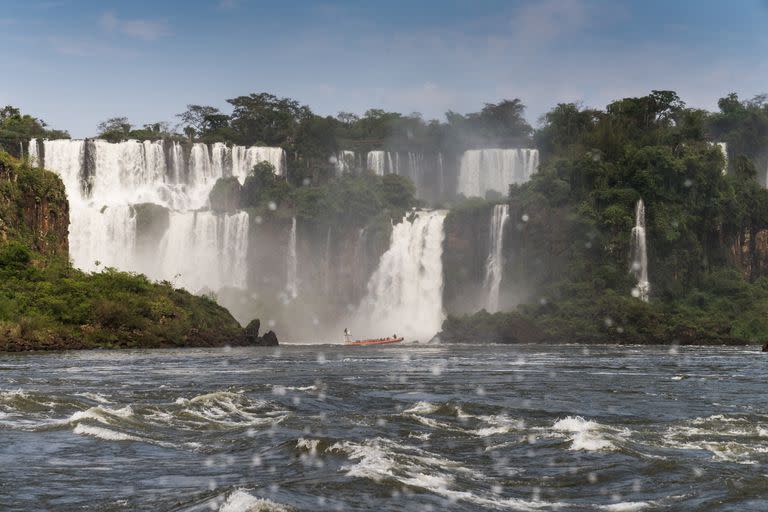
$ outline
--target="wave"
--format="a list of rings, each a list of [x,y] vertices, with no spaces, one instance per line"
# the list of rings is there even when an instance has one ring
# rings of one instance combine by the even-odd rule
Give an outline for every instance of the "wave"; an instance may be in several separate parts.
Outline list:
[[[525,429],[525,422],[511,418],[505,414],[485,415],[475,415],[466,413],[460,405],[449,403],[437,404],[425,401],[420,401],[407,409],[403,410],[401,414],[409,417],[430,428],[458,432],[479,437],[486,437]],[[459,424],[450,423],[454,419],[458,420]],[[440,420],[428,415],[441,416]],[[448,421],[444,421],[447,416]]]
[[[584,418],[579,416],[569,416],[565,418],[557,420],[551,428],[555,432],[565,434],[569,437],[571,444],[570,449],[577,451],[612,451],[617,449],[616,443],[621,436],[622,431]]]
[[[714,461],[752,465],[765,464],[768,458],[768,428],[751,417],[718,414],[706,417],[697,417],[687,422],[669,427],[663,435],[662,442],[664,446],[676,449],[709,451]]]
[[[111,430],[101,427],[78,423],[72,431],[76,434],[93,436],[104,440],[115,441],[136,441],[143,442],[148,440],[128,434]]]
[[[218,509],[221,512],[292,512],[293,509],[284,505],[262,498],[258,498],[242,490],[238,489],[230,493]]]
[[[599,510],[603,510],[607,512],[639,512],[651,507],[655,504],[652,502],[639,501],[641,502],[623,502],[601,506]]]
[[[190,399],[178,398],[174,403],[181,408],[170,411],[157,410],[153,418],[156,422],[186,425],[191,422],[193,427],[199,427],[201,422],[205,424],[232,427],[274,425],[284,420],[288,416],[288,411],[276,409],[271,402],[264,400],[251,400],[242,392],[219,391],[196,396]]]
[[[381,438],[376,438],[359,443],[346,441],[336,443],[329,448],[328,452],[344,455],[352,462],[341,466],[340,470],[345,471],[348,476],[368,479],[378,483],[391,482],[432,492],[454,501],[460,501],[493,508],[506,508],[523,511],[563,508],[566,504],[532,500],[499,497],[490,492],[484,495],[472,492],[455,490],[459,479],[464,479],[466,484],[477,489],[486,478],[485,475],[464,467],[459,463],[421,449]]]

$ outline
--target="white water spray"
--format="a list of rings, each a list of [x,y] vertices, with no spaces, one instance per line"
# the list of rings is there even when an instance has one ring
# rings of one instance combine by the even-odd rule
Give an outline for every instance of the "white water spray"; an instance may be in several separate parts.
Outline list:
[[[289,238],[287,264],[287,268],[286,291],[290,298],[294,299],[298,297],[299,293],[298,274],[297,241],[297,218],[293,216]]]
[[[218,178],[233,175],[243,182],[253,166],[262,161],[271,163],[278,175],[285,172],[285,152],[280,148],[229,146],[219,143],[211,145],[196,143],[186,153],[183,145],[177,142],[131,140],[113,144],[102,140],[46,140],[41,143],[32,139],[29,152],[31,161],[55,172],[63,179],[70,205],[70,252],[74,265],[86,271],[112,266],[122,270],[142,272],[156,279],[175,280],[192,291],[206,289],[217,291],[223,287],[245,288],[247,281],[248,217],[245,213],[224,216],[198,210],[207,206],[209,193]],[[151,257],[140,257],[137,248],[136,204],[153,203],[171,210],[168,232]]]
[[[504,228],[509,216],[509,204],[494,205],[491,220],[489,254],[487,259],[485,272],[484,287],[488,292],[486,303],[486,311],[493,313],[499,311],[499,302],[500,286],[503,275],[503,246]]]
[[[635,213],[636,222],[631,232],[631,271],[637,280],[636,288],[632,290],[632,295],[646,302],[649,302],[650,286],[648,278],[648,264],[646,238],[645,207],[641,198],[636,204]]]
[[[465,151],[460,162],[457,192],[467,197],[484,197],[488,191],[493,190],[506,195],[510,184],[519,184],[527,182],[533,174],[537,171],[539,163],[539,154],[537,149],[482,149]]]
[[[390,246],[381,258],[378,267],[368,282],[366,295],[357,311],[356,327],[362,336],[379,337],[401,334],[409,338],[427,341],[440,330],[444,316],[442,297],[443,283],[442,250],[444,235],[443,223],[446,215],[445,211],[422,211],[416,213],[412,222],[407,218],[393,227]]]

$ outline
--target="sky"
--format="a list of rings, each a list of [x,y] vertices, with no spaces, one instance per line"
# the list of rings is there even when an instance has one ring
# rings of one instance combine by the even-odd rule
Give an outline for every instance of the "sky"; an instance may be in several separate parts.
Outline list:
[[[768,90],[768,0],[701,1],[495,0],[260,1],[252,0],[119,1],[115,0],[0,0],[0,105],[11,104],[76,137],[94,136],[98,122],[113,116],[127,116],[135,126],[158,121],[176,122],[175,116],[189,104],[213,105],[229,113],[227,99],[259,91],[294,98],[323,116],[345,111],[361,114],[371,107],[407,113],[418,112],[428,119],[442,119],[447,110],[463,113],[479,111],[485,103],[519,97],[527,106],[526,117],[536,127],[539,117],[558,102],[581,102],[584,106],[602,108],[612,100],[645,94],[654,89],[674,89],[688,105],[716,111],[718,98],[735,91],[745,100]]]

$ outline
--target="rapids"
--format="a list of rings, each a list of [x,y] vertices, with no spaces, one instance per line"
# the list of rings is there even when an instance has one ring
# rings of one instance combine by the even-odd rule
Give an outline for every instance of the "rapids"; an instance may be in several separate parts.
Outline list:
[[[386,347],[284,346],[274,349],[259,348],[0,354],[0,511],[16,512],[32,510],[225,512],[305,510],[460,511],[596,511],[656,510],[764,511],[766,467],[768,459],[768,382],[759,348],[685,347],[427,345]]]

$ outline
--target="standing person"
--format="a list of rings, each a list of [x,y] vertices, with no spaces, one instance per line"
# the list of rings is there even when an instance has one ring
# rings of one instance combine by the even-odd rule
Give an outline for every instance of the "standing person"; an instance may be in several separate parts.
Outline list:
[[[344,333],[345,342],[348,343],[349,343],[352,341],[351,337],[351,333],[349,329],[347,328],[345,328]]]

